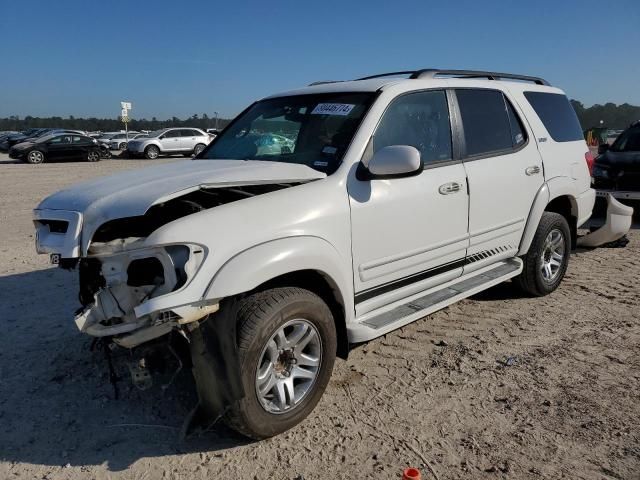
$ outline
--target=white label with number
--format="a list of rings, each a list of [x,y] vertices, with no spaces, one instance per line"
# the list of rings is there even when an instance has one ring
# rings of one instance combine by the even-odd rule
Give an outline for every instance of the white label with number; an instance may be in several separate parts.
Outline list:
[[[319,103],[310,114],[327,115],[336,115],[345,116],[349,114],[355,106],[354,104],[328,103]]]

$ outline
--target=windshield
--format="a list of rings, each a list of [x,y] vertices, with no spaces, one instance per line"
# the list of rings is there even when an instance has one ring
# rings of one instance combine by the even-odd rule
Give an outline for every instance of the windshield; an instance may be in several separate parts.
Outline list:
[[[610,150],[616,152],[623,152],[640,151],[640,128],[630,128],[621,134],[613,144]]]
[[[219,135],[197,158],[202,159],[219,159],[260,160],[303,164],[328,174],[335,172],[369,106],[375,97],[375,93],[331,93],[273,98],[257,102],[242,114],[227,127]]]

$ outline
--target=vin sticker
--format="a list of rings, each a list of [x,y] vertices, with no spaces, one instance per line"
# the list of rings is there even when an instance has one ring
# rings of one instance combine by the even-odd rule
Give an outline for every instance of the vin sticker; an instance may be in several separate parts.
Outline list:
[[[349,114],[355,106],[354,104],[328,103],[319,103],[310,114],[327,115],[336,115],[345,116]]]

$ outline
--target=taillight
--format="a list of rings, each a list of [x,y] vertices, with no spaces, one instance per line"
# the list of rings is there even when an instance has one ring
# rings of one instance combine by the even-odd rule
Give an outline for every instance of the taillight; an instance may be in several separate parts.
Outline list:
[[[593,166],[594,168],[595,159],[591,151],[587,151],[585,154],[585,158],[588,168],[590,175],[592,174]]]

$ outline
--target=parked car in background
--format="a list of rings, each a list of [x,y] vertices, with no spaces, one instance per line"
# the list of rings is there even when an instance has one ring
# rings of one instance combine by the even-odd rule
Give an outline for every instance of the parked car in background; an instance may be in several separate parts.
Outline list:
[[[140,138],[129,142],[127,146],[127,154],[133,157],[143,156],[148,159],[155,159],[162,155],[172,154],[197,155],[210,143],[212,139],[208,134],[201,130],[196,128],[166,128],[149,133],[148,138]]]
[[[129,132],[128,137],[126,133],[120,133],[112,136],[108,142],[109,148],[115,150],[126,150],[128,141],[129,141],[141,138],[146,138],[148,134],[141,133]]]
[[[634,123],[626,130],[621,133],[612,145],[602,144],[599,148],[599,154],[596,158],[592,172],[592,183],[599,197],[605,197],[609,194],[618,199],[640,200],[640,121]]]
[[[45,162],[62,160],[69,161],[83,161],[95,162],[101,159],[100,148],[96,140],[88,136],[75,133],[56,133],[48,135],[13,146],[9,151],[10,158],[27,162],[27,163],[38,164]]]
[[[53,129],[47,128],[34,128],[19,132],[8,136],[6,140],[6,148],[7,150],[13,146],[24,141],[31,139],[36,138],[52,130]]]
[[[112,141],[121,141],[126,143],[126,132],[119,131],[117,132],[107,132],[98,137],[98,141],[101,142],[106,143],[110,146]],[[132,131],[128,133],[130,140],[132,136],[137,134],[140,132]],[[119,142],[118,145],[119,147]]]

